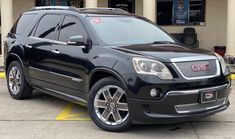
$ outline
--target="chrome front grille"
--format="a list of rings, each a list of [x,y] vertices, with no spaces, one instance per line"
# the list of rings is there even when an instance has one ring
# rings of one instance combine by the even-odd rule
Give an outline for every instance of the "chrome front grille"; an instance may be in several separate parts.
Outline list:
[[[212,109],[217,108],[225,104],[227,99],[225,98],[221,99],[218,99],[217,101],[209,103],[202,104],[198,103],[192,104],[176,105],[175,108],[177,112],[178,113],[182,113],[180,114],[187,113],[194,113],[201,112]]]
[[[184,77],[189,78],[208,77],[211,76],[216,76],[218,73],[217,69],[218,71],[219,69],[217,68],[218,66],[217,60],[209,60],[207,61],[198,61],[182,62],[178,62],[173,64],[176,66],[176,67]],[[209,68],[206,70],[196,71],[195,72],[192,68],[192,66],[196,65],[209,65]]]

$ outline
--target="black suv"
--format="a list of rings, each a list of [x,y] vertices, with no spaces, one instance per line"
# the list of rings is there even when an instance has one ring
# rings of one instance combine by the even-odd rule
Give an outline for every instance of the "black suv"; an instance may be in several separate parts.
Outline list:
[[[92,8],[78,9],[71,7],[42,7],[38,8],[34,8],[22,14],[10,31],[5,42],[5,67],[9,91],[12,97],[16,99],[25,99],[30,97],[34,88],[51,95],[77,103],[86,103],[90,116],[96,125],[105,130],[110,131],[122,131],[128,129],[132,123],[150,124],[151,123],[172,123],[190,120],[196,118],[205,117],[227,109],[229,105],[228,97],[230,93],[231,81],[229,72],[222,57],[212,52],[197,48],[189,48],[183,47],[173,38],[168,34],[146,18],[130,14],[119,9],[101,8]]]

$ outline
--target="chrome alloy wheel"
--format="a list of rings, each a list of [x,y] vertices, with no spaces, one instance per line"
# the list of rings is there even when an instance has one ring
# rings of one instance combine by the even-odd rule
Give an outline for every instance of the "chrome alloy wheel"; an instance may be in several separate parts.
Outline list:
[[[16,66],[15,66],[11,68],[8,74],[9,74],[8,77],[9,87],[11,91],[14,95],[17,95],[19,93],[21,86],[21,74],[18,67]]]
[[[128,118],[129,114],[128,108],[125,91],[121,88],[117,86],[113,85],[109,85],[104,87],[99,90],[95,97],[94,104],[95,113],[101,121],[108,125],[117,125],[121,124]]]

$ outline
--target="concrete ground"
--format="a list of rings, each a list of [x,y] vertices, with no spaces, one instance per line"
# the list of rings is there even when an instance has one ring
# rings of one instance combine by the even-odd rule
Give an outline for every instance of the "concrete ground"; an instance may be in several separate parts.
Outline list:
[[[228,110],[206,118],[189,122],[167,125],[135,125],[130,131],[122,133],[112,133],[103,131],[96,127],[89,119],[86,108],[72,104],[68,102],[40,93],[35,93],[32,99],[18,101],[11,98],[8,93],[5,80],[0,79],[0,139],[9,138],[23,138],[21,139],[30,138],[55,138],[70,139],[72,138],[81,139],[85,138],[118,139],[126,138],[124,139],[144,139],[151,138],[156,139],[160,138],[165,139],[169,138],[180,139],[203,139],[214,138],[218,139],[222,138],[227,139],[231,139],[235,138],[235,93],[234,89],[230,97],[231,106]],[[78,116],[77,119],[72,117],[66,119],[66,113],[73,113],[69,116]],[[232,86],[235,90],[235,81]]]

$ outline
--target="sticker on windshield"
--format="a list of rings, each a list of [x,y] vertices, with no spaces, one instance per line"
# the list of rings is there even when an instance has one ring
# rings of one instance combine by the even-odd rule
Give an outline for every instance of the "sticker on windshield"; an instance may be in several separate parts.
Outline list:
[[[101,23],[101,19],[99,18],[94,18],[90,20],[92,21],[92,22],[97,24]]]

